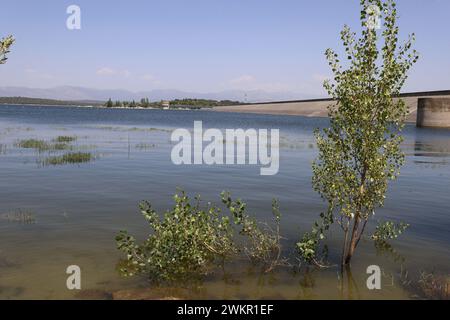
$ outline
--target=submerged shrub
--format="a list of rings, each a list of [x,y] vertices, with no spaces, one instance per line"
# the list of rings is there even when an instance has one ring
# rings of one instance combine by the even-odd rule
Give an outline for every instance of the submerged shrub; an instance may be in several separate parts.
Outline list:
[[[149,202],[141,202],[140,210],[152,230],[150,236],[141,244],[137,244],[136,239],[125,231],[121,231],[116,238],[117,248],[126,254],[126,258],[120,262],[119,271],[126,276],[132,276],[138,274],[144,274],[156,281],[170,281],[190,278],[190,279],[207,274],[226,259],[244,252],[255,261],[268,261],[269,253],[276,252],[277,262],[281,251],[274,248],[280,239],[279,234],[275,237],[268,230],[260,228],[256,220],[248,216],[245,212],[246,205],[241,200],[233,201],[226,192],[222,195],[231,215],[222,214],[221,209],[209,203],[205,208],[201,207],[200,197],[196,197],[193,205],[184,191],[174,196],[175,206],[162,216],[158,215]],[[240,229],[239,234],[243,235],[246,240],[250,239],[249,244],[236,238],[236,229]],[[275,264],[269,265],[272,269]]]
[[[153,232],[142,245],[136,244],[136,240],[125,231],[121,231],[116,238],[118,249],[127,254],[127,263],[119,270],[128,277],[138,273],[144,273],[156,280],[175,280],[190,274],[206,274],[210,265],[217,258],[226,256],[234,252],[235,248],[232,239],[232,230],[228,217],[220,215],[220,210],[213,205],[201,210],[198,197],[196,204],[192,205],[186,194],[183,192],[174,196],[175,205],[173,209],[166,212],[162,218],[154,211],[149,202],[141,202],[140,210]]]
[[[263,263],[266,267],[266,272],[270,271],[280,263],[281,253],[281,242],[280,227],[281,213],[280,213],[278,201],[274,199],[272,203],[272,212],[275,224],[275,228],[273,229],[267,224],[263,224],[259,222],[254,218],[249,216],[246,212],[246,204],[239,199],[234,202],[231,198],[229,193],[225,192],[221,194],[222,197],[222,202],[226,205],[233,217],[235,224],[242,227],[240,234],[248,240],[244,244],[244,252],[252,261]]]

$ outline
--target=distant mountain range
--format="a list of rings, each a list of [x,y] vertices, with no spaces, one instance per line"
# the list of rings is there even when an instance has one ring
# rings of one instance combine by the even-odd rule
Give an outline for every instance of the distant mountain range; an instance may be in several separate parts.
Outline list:
[[[0,87],[0,97],[23,97],[72,101],[105,101],[110,98],[113,100],[134,100],[138,101],[142,98],[148,98],[152,101],[191,98],[221,100],[231,100],[245,102],[263,102],[285,100],[292,100],[296,99],[313,98],[309,96],[301,96],[288,92],[268,92],[260,90],[245,91],[241,90],[231,90],[213,93],[199,93],[168,89],[162,90],[155,90],[136,92],[126,90],[102,89],[95,89],[71,86],[61,86],[47,89],[20,87]]]

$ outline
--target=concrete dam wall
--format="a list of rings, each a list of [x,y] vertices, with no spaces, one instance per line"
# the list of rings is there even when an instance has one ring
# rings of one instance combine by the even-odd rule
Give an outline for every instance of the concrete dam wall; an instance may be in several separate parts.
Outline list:
[[[450,127],[450,112],[447,101],[450,99],[450,90],[434,91],[423,92],[405,93],[396,98],[402,98],[405,102],[408,109],[408,114],[407,121],[411,123],[417,123],[418,126],[431,127]],[[312,100],[284,101],[274,102],[250,103],[238,105],[218,107],[213,108],[214,111],[227,112],[253,113],[282,115],[293,115],[311,117],[327,117],[328,113],[327,106],[334,104],[334,101],[330,99],[314,99]],[[421,99],[423,107],[417,107]],[[419,108],[421,109],[419,116]]]
[[[433,127],[450,128],[450,98],[418,98],[417,117],[417,127]]]

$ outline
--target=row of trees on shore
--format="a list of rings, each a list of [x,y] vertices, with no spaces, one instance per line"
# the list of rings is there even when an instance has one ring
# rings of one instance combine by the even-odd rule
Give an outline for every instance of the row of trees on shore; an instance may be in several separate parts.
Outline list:
[[[143,98],[139,101],[132,100],[130,101],[119,101],[121,100],[114,101],[110,98],[105,104],[105,107],[112,108],[162,108],[170,106],[172,108],[208,108],[212,107],[221,106],[236,105],[242,103],[238,101],[226,100],[198,99],[194,99],[190,98],[169,100],[165,101],[164,100],[158,101],[150,101],[149,98]]]

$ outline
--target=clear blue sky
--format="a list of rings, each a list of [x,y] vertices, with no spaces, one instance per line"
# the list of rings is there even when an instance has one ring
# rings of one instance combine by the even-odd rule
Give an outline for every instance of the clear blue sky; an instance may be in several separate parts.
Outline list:
[[[321,85],[322,79],[330,74],[322,52],[327,48],[340,48],[339,33],[343,25],[359,26],[359,0],[294,0],[290,1],[276,0],[166,0],[162,1],[50,0],[31,1],[19,0],[2,0],[0,14],[0,35],[14,34],[17,40],[7,64],[0,68],[0,86],[52,87],[62,85],[72,85],[96,88],[125,89],[134,91],[157,89],[176,89],[199,92],[211,92],[234,89],[295,92],[299,98],[325,95]],[[450,0],[399,0],[401,36],[413,31],[418,35],[416,47],[422,54],[421,62],[414,69],[404,91],[450,89]],[[71,3],[81,6],[82,30],[72,32],[66,28],[66,9]]]

